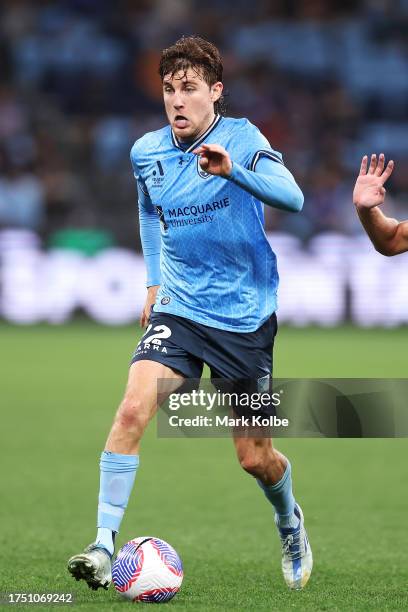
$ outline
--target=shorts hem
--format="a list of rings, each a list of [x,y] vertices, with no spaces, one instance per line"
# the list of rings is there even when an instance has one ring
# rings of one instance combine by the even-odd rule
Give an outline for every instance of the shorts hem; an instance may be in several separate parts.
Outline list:
[[[178,367],[175,366],[171,363],[166,362],[158,357],[157,358],[153,357],[143,358],[136,357],[131,359],[129,367],[135,363],[142,361],[151,361],[162,364],[163,365],[170,368],[180,374],[186,378],[191,378],[191,374],[184,371],[183,371]]]

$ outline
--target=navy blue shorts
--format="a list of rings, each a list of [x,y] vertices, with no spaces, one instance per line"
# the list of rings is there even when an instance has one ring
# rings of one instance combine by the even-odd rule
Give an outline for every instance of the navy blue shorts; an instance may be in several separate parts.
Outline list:
[[[257,331],[244,333],[232,332],[207,326],[179,316],[152,311],[149,325],[144,334],[132,357],[131,363],[143,360],[153,360],[161,363],[189,378],[199,379],[202,375],[204,363],[208,365],[214,385],[219,388],[218,380],[223,379],[224,385],[229,381],[247,392],[267,392],[271,390],[272,381],[273,353],[274,340],[277,330],[277,321],[275,312]]]

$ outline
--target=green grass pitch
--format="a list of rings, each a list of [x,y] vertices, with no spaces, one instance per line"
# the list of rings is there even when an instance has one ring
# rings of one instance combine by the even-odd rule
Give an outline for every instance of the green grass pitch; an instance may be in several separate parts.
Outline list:
[[[138,535],[155,535],[169,541],[181,554],[186,574],[181,592],[166,606],[178,610],[341,610],[400,610],[408,608],[407,571],[408,445],[406,439],[378,440],[283,439],[277,446],[291,458],[296,495],[303,507],[315,559],[314,573],[304,592],[288,592],[280,573],[280,550],[273,522],[273,513],[253,480],[238,467],[230,439],[158,440],[152,423],[142,446],[141,465],[119,538],[119,545]],[[94,538],[98,482],[98,458],[126,380],[128,360],[140,334],[138,328],[104,328],[80,320],[63,327],[39,326],[21,328],[0,324],[1,367],[0,374],[1,428],[1,557],[0,592],[74,592],[76,610],[124,610],[129,604],[120,600],[114,590],[93,592],[66,573],[66,560]],[[408,329],[358,330],[348,326],[336,329],[280,329],[275,352],[275,376],[356,377],[407,377]],[[36,606],[18,606],[28,610]]]

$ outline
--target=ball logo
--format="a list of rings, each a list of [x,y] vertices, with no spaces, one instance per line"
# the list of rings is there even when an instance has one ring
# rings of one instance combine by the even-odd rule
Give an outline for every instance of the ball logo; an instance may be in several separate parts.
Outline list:
[[[170,303],[171,298],[169,297],[163,297],[161,300],[161,304],[164,305],[166,305]]]
[[[197,154],[197,163],[196,161],[197,167],[197,171],[199,175],[201,178],[206,179],[210,177],[212,175],[202,169],[199,163],[199,157]]]

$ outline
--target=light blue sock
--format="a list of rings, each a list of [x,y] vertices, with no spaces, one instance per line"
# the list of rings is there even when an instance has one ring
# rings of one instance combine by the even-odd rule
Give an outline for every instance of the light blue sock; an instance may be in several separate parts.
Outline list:
[[[264,492],[266,497],[273,506],[278,518],[278,523],[280,527],[289,528],[298,526],[299,520],[294,513],[295,501],[292,490],[291,466],[288,460],[286,469],[281,479],[278,483],[271,485],[266,485],[258,479],[257,482]]]
[[[100,463],[100,484],[97,525],[98,529],[96,543],[107,549],[111,555],[114,551],[114,538],[119,529],[130,496],[139,462],[139,455],[126,455],[104,451],[101,456]]]

